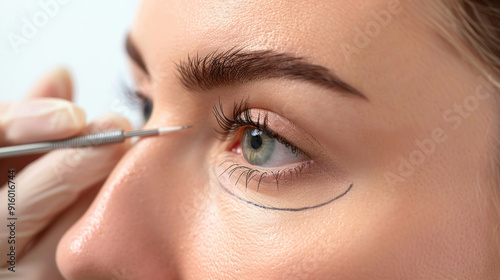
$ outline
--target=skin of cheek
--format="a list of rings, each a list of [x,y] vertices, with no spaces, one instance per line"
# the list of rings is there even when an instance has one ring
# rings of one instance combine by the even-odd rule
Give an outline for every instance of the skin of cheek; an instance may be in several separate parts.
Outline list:
[[[393,191],[404,190],[406,199],[401,199],[399,205],[407,205],[408,210],[400,211],[401,214],[410,213],[427,218],[423,220],[427,225],[436,224],[428,233],[428,239],[424,241],[425,231],[421,230],[421,244],[427,244],[437,252],[443,252],[441,256],[437,254],[428,260],[437,258],[436,263],[442,263],[441,269],[455,272],[459,275],[470,275],[489,280],[494,274],[486,269],[492,255],[497,257],[492,263],[498,263],[498,253],[494,253],[494,240],[490,235],[495,225],[488,218],[488,198],[490,180],[495,174],[489,171],[489,163],[486,155],[491,155],[495,149],[492,136],[497,134],[497,118],[493,117],[498,107],[497,92],[490,91],[491,98],[479,101],[476,96],[478,86],[484,85],[478,73],[448,50],[444,43],[432,45],[436,38],[422,36],[413,36],[414,43],[405,48],[383,49],[375,45],[361,59],[365,66],[377,70],[374,74],[380,73],[378,83],[373,83],[372,91],[381,93],[390,92],[394,94],[380,94],[373,107],[379,114],[368,125],[379,134],[371,133],[365,137],[380,141],[372,150],[381,154],[375,156],[381,159],[385,156],[397,160],[379,165],[384,168],[373,172],[385,175],[389,171],[402,177],[404,181],[396,184]],[[476,99],[478,107],[470,110],[468,118],[461,117],[461,125],[457,127],[443,117],[446,111],[455,111],[456,104],[463,107],[467,100]],[[424,164],[413,164],[414,171],[402,176],[398,169],[401,164],[400,156],[406,159],[418,152],[422,152],[424,156]],[[417,146],[416,141],[429,141],[436,129],[442,130],[445,136],[444,141],[434,142],[435,150],[428,155]],[[420,34],[433,34],[418,28],[419,25],[413,25],[412,32]],[[406,131],[403,135],[391,133],[400,131],[400,127],[411,127],[412,131]],[[477,264],[471,270],[459,264],[468,262]],[[379,177],[375,184],[387,184],[387,180]],[[415,208],[414,199],[422,200],[420,207]],[[472,256],[457,258],[447,258],[446,256]],[[399,64],[398,71],[390,70]],[[384,143],[392,143],[389,150]],[[424,212],[411,211],[421,208]],[[436,65],[435,61],[447,61]],[[415,61],[415,63],[401,63],[405,61]]]

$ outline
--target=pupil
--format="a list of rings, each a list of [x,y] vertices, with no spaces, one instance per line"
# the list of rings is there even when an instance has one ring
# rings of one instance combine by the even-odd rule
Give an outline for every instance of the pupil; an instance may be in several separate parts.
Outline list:
[[[251,146],[252,148],[257,150],[258,149],[262,146],[263,140],[262,142],[262,137],[259,135],[255,135],[257,136],[252,136],[251,141]]]

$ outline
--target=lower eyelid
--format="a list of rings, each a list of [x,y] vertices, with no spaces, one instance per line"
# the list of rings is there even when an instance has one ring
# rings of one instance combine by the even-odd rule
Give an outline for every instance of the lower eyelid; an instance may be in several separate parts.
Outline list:
[[[290,211],[299,211],[321,207],[329,204],[342,197],[349,192],[354,184],[346,182],[342,177],[330,176],[333,174],[322,172],[321,168],[312,161],[298,163],[303,169],[297,176],[286,172],[280,177],[277,185],[272,171],[263,169],[250,174],[254,170],[230,157],[221,156],[215,160],[221,162],[214,166],[214,182],[220,187],[223,192],[235,198],[237,202],[242,202],[248,205],[256,206],[262,209]],[[265,178],[261,180],[261,184],[257,185],[261,175],[266,174]],[[248,173],[250,178],[250,184],[246,183]],[[266,172],[271,173],[271,175],[267,176]],[[233,174],[229,174],[232,170]]]
[[[306,172],[310,170],[314,162],[310,159],[282,167],[274,168],[270,168],[252,167],[243,162],[240,162],[231,157],[228,157],[217,166],[216,175],[220,177],[225,176],[234,184],[242,184],[247,189],[258,191],[262,191],[269,188],[275,189],[288,184],[292,181],[298,178]]]

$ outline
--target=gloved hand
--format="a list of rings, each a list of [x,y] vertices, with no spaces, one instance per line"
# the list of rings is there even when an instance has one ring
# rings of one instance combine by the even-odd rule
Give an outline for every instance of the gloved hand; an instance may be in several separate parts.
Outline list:
[[[86,210],[100,187],[110,172],[129,147],[129,142],[104,146],[55,150],[43,155],[35,155],[12,158],[0,158],[0,279],[63,279],[56,268],[55,255],[57,243],[64,233]],[[72,88],[70,74],[65,69],[58,69],[45,76],[22,101],[7,103],[0,103],[0,146],[16,145],[25,143],[66,138],[82,133],[88,133],[106,130],[119,129],[130,130],[130,125],[125,118],[111,114],[101,117],[86,127],[85,114],[81,109],[70,102],[72,98]],[[15,185],[15,195],[14,216],[11,216],[8,207],[9,199],[9,186]],[[13,183],[7,183],[11,167],[16,170]],[[15,246],[15,262],[10,262],[11,246]],[[7,220],[14,217],[18,220]],[[15,234],[15,239],[10,236]]]

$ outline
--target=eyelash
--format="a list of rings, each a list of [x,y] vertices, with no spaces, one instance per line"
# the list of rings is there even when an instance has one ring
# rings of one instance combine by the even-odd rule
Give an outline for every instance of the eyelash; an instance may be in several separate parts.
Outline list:
[[[261,118],[260,113],[255,122],[251,117],[249,109],[248,100],[243,100],[234,104],[231,118],[227,117],[223,110],[222,104],[219,97],[218,105],[214,104],[213,109],[213,113],[221,130],[215,130],[221,136],[223,141],[230,141],[236,136],[241,127],[252,127],[262,131],[275,139],[286,147],[291,149],[292,153],[297,154],[308,155],[290,143],[283,137],[269,129],[268,124],[268,117],[267,113]],[[275,171],[265,171],[240,164],[232,160],[227,160],[218,165],[219,167],[226,163],[231,163],[219,176],[227,173],[229,178],[239,169],[243,169],[235,183],[235,186],[246,172],[245,187],[247,190],[249,181],[260,174],[256,190],[258,192],[262,180],[271,173],[276,183],[276,187],[279,188],[279,182],[282,177],[288,173],[292,179],[294,173],[298,176],[305,168],[309,166],[312,161],[303,162],[292,168],[288,168]]]
[[[153,108],[153,104],[151,100],[139,92],[122,81],[121,84],[121,89],[127,103],[127,105],[133,109],[137,109],[137,102],[140,102],[139,106],[141,115],[146,123],[151,115]]]
[[[268,117],[267,113],[262,117],[259,115],[256,122],[251,118],[249,108],[248,100],[243,100],[234,104],[231,118],[227,117],[224,112],[220,98],[219,99],[218,105],[214,104],[213,109],[213,113],[221,130],[214,129],[222,138],[223,141],[229,141],[236,137],[239,130],[244,127],[252,127],[262,131],[290,149],[295,154],[308,155],[290,143],[284,138],[271,130],[268,126]],[[276,183],[276,187],[279,188],[279,182],[282,177],[288,173],[292,179],[294,173],[298,176],[304,169],[309,166],[312,161],[302,162],[293,168],[288,168],[275,171],[265,171],[240,164],[232,160],[227,160],[218,165],[219,167],[227,162],[232,164],[219,175],[220,176],[227,172],[229,178],[239,169],[243,170],[236,181],[235,185],[239,182],[240,178],[246,173],[245,188],[248,188],[249,181],[260,174],[256,190],[258,193],[262,180],[266,177],[272,175]],[[122,88],[125,96],[129,103],[134,104],[139,100],[141,103],[143,117],[147,122],[149,113],[145,111],[152,110],[152,104],[151,100],[123,83]]]
[[[249,109],[248,100],[243,100],[240,102],[235,102],[232,113],[232,118],[228,118],[224,113],[220,97],[218,106],[214,104],[213,109],[213,113],[219,125],[222,130],[216,130],[216,132],[222,136],[222,140],[226,141],[233,138],[241,127],[253,127],[265,133],[275,139],[286,147],[291,149],[292,153],[297,154],[299,153],[306,154],[290,143],[283,137],[269,129],[268,124],[268,114],[264,114],[263,120],[261,123],[261,118],[259,113],[256,123],[251,117]]]
[[[219,176],[221,176],[227,172],[229,178],[239,169],[243,169],[235,183],[236,186],[240,179],[246,172],[245,187],[247,190],[249,181],[258,175],[260,175],[257,185],[256,191],[258,192],[262,180],[266,177],[271,173],[276,183],[276,187],[279,188],[279,182],[282,177],[288,173],[292,179],[294,171],[297,177],[298,177],[301,172],[313,162],[311,161],[303,162],[292,169],[292,168],[275,171],[269,171],[269,172],[256,169],[237,163],[231,160],[227,160],[218,165],[219,167],[226,163],[233,163],[223,171]]]

